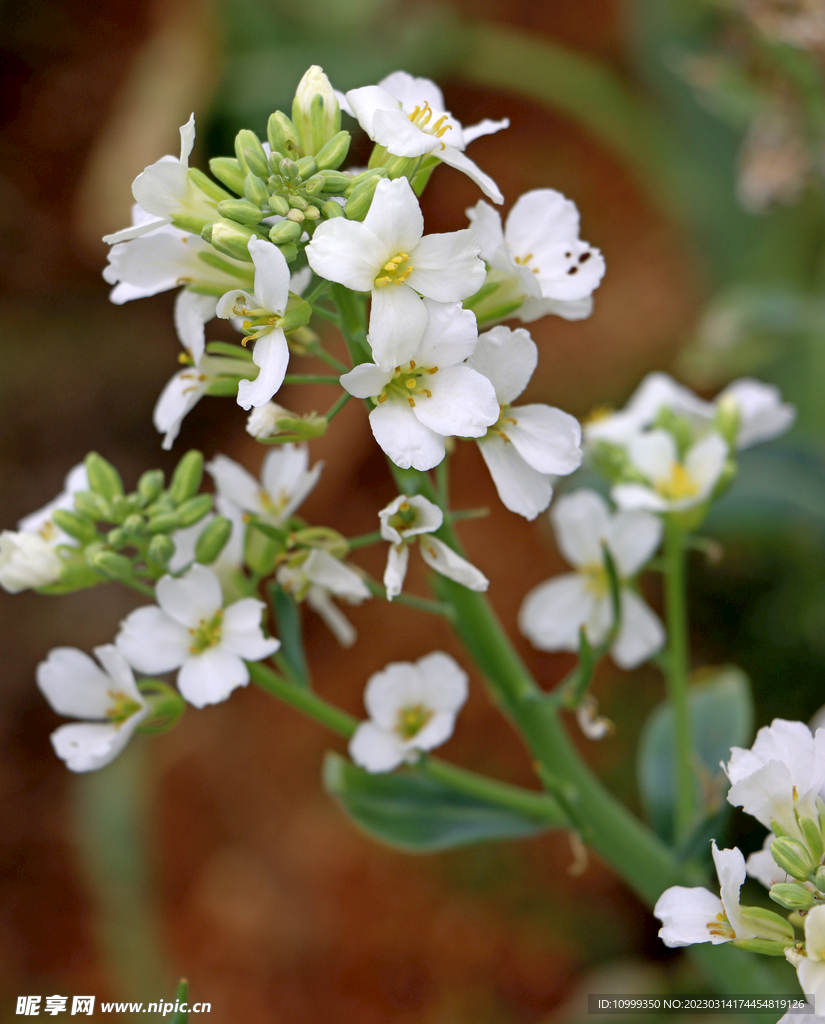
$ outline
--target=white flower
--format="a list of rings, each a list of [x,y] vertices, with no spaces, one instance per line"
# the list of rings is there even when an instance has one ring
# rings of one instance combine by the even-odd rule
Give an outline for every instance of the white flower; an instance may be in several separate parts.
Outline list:
[[[20,531],[39,534],[41,538],[54,544],[67,544],[74,545],[78,543],[57,527],[52,518],[52,513],[56,510],[74,510],[74,496],[76,492],[88,490],[89,486],[85,465],[81,463],[71,468],[64,481],[64,488],[59,495],[40,509],[22,518],[17,524]]]
[[[393,663],[369,678],[363,699],[371,720],[359,725],[349,744],[349,752],[355,763],[373,773],[390,771],[405,761],[414,762],[420,753],[440,745],[452,735],[456,716],[468,695],[468,676],[452,658],[441,652],[434,652],[413,663]]]
[[[248,264],[222,254],[218,255],[211,245],[197,235],[182,231],[169,224],[165,224],[136,239],[113,245],[108,254],[108,264],[103,273],[104,280],[115,286],[110,293],[110,301],[118,304],[177,288],[194,286],[200,289],[209,289],[210,294],[218,295],[242,282],[251,281],[251,270]],[[151,219],[136,205],[133,209],[133,220],[138,227]],[[214,316],[214,298],[212,311],[208,319]]]
[[[657,550],[662,536],[662,524],[658,517],[644,511],[622,511],[612,514],[600,495],[591,490],[579,490],[559,498],[550,512],[560,551],[577,572],[555,577],[537,586],[526,597],[519,614],[519,628],[535,647],[544,650],[579,650],[579,629],[584,626],[590,643],[597,646],[605,640],[613,624],[613,614],[608,577],[602,546],[608,547],[620,579],[620,629],[610,651],[619,667],[630,669],[642,663],[663,646],[666,634],[660,621],[642,598],[625,583],[636,576]]]
[[[357,638],[355,629],[330,598],[334,595],[355,606],[372,595],[363,580],[355,571],[325,550],[316,548],[310,551],[308,557],[298,565],[284,565],[279,568],[276,577],[279,584],[299,601],[305,600],[322,619],[343,647],[351,647]]]
[[[575,418],[556,408],[541,404],[512,407],[512,403],[525,389],[537,365],[538,351],[528,332],[499,326],[479,336],[477,347],[466,363],[492,382],[500,409],[497,420],[477,443],[505,507],[531,520],[548,506],[552,496],[554,476],[571,474],[582,462],[581,427]]]
[[[747,874],[761,883],[765,888],[769,889],[777,882],[782,881],[785,877],[785,873],[779,868],[770,851],[775,837],[771,832],[765,838],[762,849],[749,855],[746,862]]]
[[[94,648],[102,669],[85,653],[75,648],[54,648],[37,669],[37,685],[57,714],[85,720],[81,723],[61,726],[50,736],[55,751],[71,770],[80,772],[98,769],[109,763],[123,750],[137,727],[149,714],[148,704],[136,686],[132,670],[119,650],[112,644]]]
[[[132,187],[133,196],[143,211],[150,216],[142,222],[103,237],[103,241],[111,244],[137,238],[172,221],[175,216],[185,215],[211,222],[216,219],[216,203],[205,195],[190,179],[188,173],[188,160],[194,144],[195,134],[194,114],[180,130],[181,143],[180,158],[168,155],[146,168],[134,181]]]
[[[805,917],[805,956],[794,958],[798,979],[803,992],[814,997],[814,1004],[817,1016],[825,1015],[825,906],[814,906]]]
[[[783,433],[790,428],[796,417],[795,406],[783,402],[778,388],[753,379],[743,378],[734,382],[722,391],[715,401],[715,407],[720,410],[728,406],[735,407],[738,418],[738,430],[736,436],[736,446],[740,450],[773,438]]]
[[[243,566],[244,542],[246,527],[243,510],[220,494],[215,496],[215,503],[218,513],[232,522],[232,531],[228,540],[217,559],[210,564],[210,568],[219,578],[225,598],[235,589],[233,578]],[[174,532],[170,536],[176,549],[166,565],[170,573],[176,575],[189,567],[195,560],[197,541],[206,528],[214,519],[215,515],[211,513],[194,525]]]
[[[776,820],[788,836],[805,843],[796,818],[807,817],[818,822],[819,814],[815,800],[825,786],[825,729],[818,729],[815,737],[804,723],[775,718],[770,727],[760,728],[750,751],[737,747],[732,748],[730,761],[723,766],[732,784],[726,799],[734,806],[740,806],[767,828],[771,829],[771,819]]]
[[[242,290],[229,291],[217,303],[217,315],[225,320],[243,316],[245,328],[255,329],[248,340],[255,340],[253,360],[261,370],[254,381],[242,380],[239,385],[237,402],[245,410],[262,405],[271,399],[282,385],[289,359],[289,351],[284,331],[279,325],[289,298],[290,273],[285,258],[275,245],[253,237],[249,242],[248,249],[255,268],[254,295]]]
[[[498,419],[499,409],[492,383],[463,362],[473,351],[477,342],[475,316],[457,303],[447,304],[425,300],[421,305],[427,319],[425,332],[405,362],[388,371],[375,363],[362,363],[339,379],[349,393],[359,398],[371,398],[375,404],[369,418],[375,439],[388,456],[401,468],[430,469],[442,461],[445,453],[445,436],[479,437]]]
[[[487,578],[475,567],[439,539],[431,535],[443,524],[443,511],[421,495],[410,496],[400,495],[379,512],[381,536],[391,543],[384,578],[388,601],[401,593],[409,559],[409,546],[417,536],[422,557],[432,569],[474,591],[487,591],[489,584]]]
[[[477,125],[465,129],[445,108],[442,92],[431,80],[413,77],[402,70],[385,77],[378,85],[351,90],[346,95],[347,110],[355,116],[370,138],[393,155],[405,157],[433,156],[466,174],[496,203],[503,203],[503,197],[495,182],[464,155],[463,151],[469,143],[484,135],[492,134],[510,126],[507,119],[496,122],[486,119]]]
[[[220,454],[205,466],[214,481],[219,495],[246,512],[253,513],[274,525],[279,525],[290,517],[313,489],[325,464],[318,461],[310,471],[308,446],[304,444],[285,444],[269,451],[261,466],[261,483],[234,460]]]
[[[55,545],[45,540],[38,533],[18,532],[4,530],[0,535],[0,584],[8,593],[17,593],[26,589],[42,587],[55,582],[59,579],[63,563],[55,549]]]
[[[418,293],[442,303],[452,303],[472,295],[484,282],[485,272],[475,237],[469,230],[423,236],[423,217],[416,197],[406,178],[384,179],[378,182],[370,209],[363,223],[339,217],[319,224],[306,251],[309,264],[317,275],[357,291],[370,291],[372,299],[369,326],[369,339],[376,363],[386,371],[412,359],[427,324],[427,310]]]
[[[531,322],[551,312],[569,320],[583,319],[591,314],[593,305],[592,295],[605,273],[605,263],[600,251],[579,239],[579,214],[575,204],[553,189],[538,189],[524,194],[513,205],[503,229],[500,214],[483,201],[466,211],[482,250],[482,257],[493,272],[518,280],[518,294],[524,297],[521,307],[513,314],[524,322]]]
[[[184,575],[178,578],[163,576],[156,585],[157,606],[142,607],[134,611],[123,622],[115,642],[131,665],[143,672],[160,673],[179,669],[178,687],[185,699],[198,708],[225,700],[235,688],[248,684],[249,674],[244,660],[257,661],[268,657],[280,648],[278,639],[264,637],[261,626],[261,615],[266,605],[257,599],[245,598],[224,608],[220,583],[216,574],[209,568],[196,564]]]
[[[668,431],[657,429],[632,437],[626,446],[630,464],[646,479],[647,483],[623,483],[612,487],[611,496],[618,506],[625,509],[646,509],[657,512],[672,512],[692,508],[708,500],[725,467],[728,456],[728,446],[719,433],[711,432],[695,443],[680,457],[675,438]]]
[[[744,856],[737,848],[718,850],[714,841],[712,845],[713,857],[720,883],[721,899],[705,888],[672,887],[665,891],[656,903],[653,913],[664,923],[658,935],[667,947],[677,947],[706,942],[717,944],[756,937],[757,933],[743,921],[739,900],[739,892],[746,876]]]
[[[263,405],[252,409],[247,419],[246,430],[250,435],[260,440],[275,436],[280,432],[277,422],[281,418],[293,417],[293,413],[271,400]]]

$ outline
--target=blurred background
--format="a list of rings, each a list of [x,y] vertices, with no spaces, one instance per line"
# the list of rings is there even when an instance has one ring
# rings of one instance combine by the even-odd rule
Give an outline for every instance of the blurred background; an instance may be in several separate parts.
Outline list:
[[[823,170],[825,18],[824,0],[507,0],[303,0],[157,0],[153,3],[8,0],[0,5],[3,130],[0,140],[0,360],[0,522],[6,528],[56,495],[68,470],[93,448],[118,465],[130,487],[145,468],[170,466],[189,446],[224,452],[256,471],[264,452],[244,433],[244,415],[231,401],[207,398],[187,418],[173,455],[164,454],[150,423],[155,398],[178,364],[170,293],[120,307],[109,304],[100,236],[129,223],[130,183],[145,165],[178,148],[178,128],[194,109],[199,130],[193,164],[227,151],[240,126],[263,132],[270,111],[286,109],[307,65],[319,63],[341,90],[368,84],[399,68],[439,80],[450,108],[463,123],[509,116],[511,129],[473,144],[472,155],[512,201],[529,188],[555,187],[577,202],[584,238],[604,251],[608,269],[591,319],[575,325],[550,317],[533,326],[541,360],[527,396],[584,416],[596,405],[621,405],[647,370],[664,368],[708,396],[737,375],[776,381],[800,412],[793,435],[745,454],[737,482],[704,531],[724,544],[723,560],[690,563],[696,664],[738,663],[752,678],[756,726],[776,716],[808,718],[825,700],[825,336]],[[48,734],[58,723],[34,686],[34,668],[52,646],[108,643],[134,599],[112,587],[59,598],[0,594],[0,815],[0,1021],[12,1020],[18,994],[95,994],[100,999],[167,999],[180,975],[190,978],[192,998],[211,1002],[213,1024],[352,1021],[356,1024],[528,1024],[582,1020],[582,991],[686,991],[702,983],[687,960],[659,945],[656,922],[597,859],[584,866],[563,834],[418,858],[379,846],[357,832],[320,788],[321,756],[343,745],[252,687],[219,706],[188,714],[162,738],[138,737],[119,760],[97,775],[72,777],[52,754]],[[491,600],[514,635],[517,606],[530,586],[563,569],[544,517],[530,524],[501,508],[474,444],[456,455],[454,492],[461,505],[490,504],[491,518],[461,528],[470,557],[492,580]],[[418,612],[371,602],[352,612],[361,642],[343,654],[317,619],[307,615],[306,632],[318,691],[357,715],[366,677],[392,659],[412,659],[438,646],[462,657],[445,627]],[[374,530],[376,512],[394,493],[359,404],[351,402],[312,451],[327,467],[304,512],[351,535]],[[633,762],[643,723],[662,698],[661,678],[652,667],[629,677],[606,664],[594,689],[618,731],[601,745],[579,740],[586,756],[611,787],[640,812]],[[472,696],[446,757],[515,782],[532,785],[528,757],[473,676]],[[468,178],[442,166],[422,197],[429,231],[457,230],[480,195]],[[520,651],[548,689],[569,669],[568,657],[536,653],[519,640]],[[323,393],[283,392],[283,404],[300,411],[326,407]],[[363,566],[380,575],[383,550],[358,552]],[[369,145],[359,133],[352,162],[365,163]],[[746,851],[762,843],[755,833],[739,841]]]

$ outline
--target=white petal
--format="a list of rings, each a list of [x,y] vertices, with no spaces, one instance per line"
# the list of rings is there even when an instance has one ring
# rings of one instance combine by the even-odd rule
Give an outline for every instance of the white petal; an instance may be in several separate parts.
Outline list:
[[[538,363],[538,349],[526,329],[511,330],[503,326],[497,326],[479,336],[475,350],[467,361],[470,366],[485,376],[493,383],[499,405],[509,405],[524,391]]]
[[[264,603],[254,598],[246,598],[229,605],[224,611],[221,632],[220,648],[247,661],[258,661],[270,656],[280,648],[280,641],[274,638],[265,638],[261,627],[262,615],[266,607]]]
[[[189,367],[175,374],[167,384],[158,399],[153,414],[153,422],[157,430],[165,435],[162,448],[169,451],[177,437],[183,420],[205,394],[208,379],[201,379],[202,375],[194,368]]]
[[[389,772],[404,762],[404,751],[400,738],[393,732],[381,729],[370,722],[361,722],[349,743],[349,754],[355,764],[372,773]]]
[[[351,90],[346,94],[346,100],[352,114],[356,118],[363,129],[374,142],[373,127],[373,119],[377,110],[398,110],[400,105],[399,100],[380,86],[368,86],[362,88]]]
[[[678,460],[678,454],[676,442],[672,435],[664,430],[656,429],[644,434],[638,434],[629,441],[627,448],[630,461],[643,475],[653,482],[670,479],[673,466]]]
[[[170,217],[166,216],[162,216],[153,218],[140,224],[134,225],[103,236],[102,241],[108,244],[117,244],[138,238],[170,223]]]
[[[196,564],[182,577],[176,578],[167,575],[161,578],[156,585],[157,602],[161,609],[173,620],[188,628],[198,626],[201,621],[212,619],[223,606],[221,587],[215,573],[209,568]]]
[[[175,159],[163,159],[147,167],[133,182],[132,191],[135,199],[143,209],[157,217],[171,218],[184,207],[187,190],[187,167]]]
[[[289,291],[301,297],[311,282],[312,276],[312,272],[311,268],[307,266],[302,268],[291,274],[289,284]]]
[[[194,113],[192,113],[187,123],[180,128],[181,147],[180,154],[180,163],[184,165],[188,165],[188,160],[193,148],[196,135]]]
[[[390,600],[402,592],[403,585],[407,570],[409,557],[409,546],[402,544],[394,544],[389,547],[387,562],[383,578],[383,583],[387,593],[387,599]]]
[[[427,312],[428,318],[427,326],[415,355],[416,362],[423,367],[444,367],[461,363],[473,354],[478,340],[476,319],[472,311],[464,309],[460,302],[444,303],[424,298],[423,303]]]
[[[219,318],[232,319],[247,315],[244,311],[258,308],[259,302],[255,295],[240,289],[233,289],[221,296],[216,305],[216,314]]]
[[[372,123],[372,136],[377,144],[385,147],[390,154],[403,157],[418,157],[436,150],[440,150],[441,141],[436,137],[423,131],[411,122],[405,113],[399,109],[391,110],[377,109],[374,113]]]
[[[728,454],[728,446],[719,433],[712,432],[692,446],[685,456],[685,468],[690,477],[699,485],[700,493],[703,497],[708,495],[717,481],[724,467]]]
[[[306,602],[319,615],[336,638],[341,646],[347,648],[353,646],[357,638],[357,634],[351,623],[331,599],[328,592],[324,588],[317,586],[312,586],[307,593]]]
[[[742,923],[740,912],[739,893],[747,875],[743,854],[736,848],[719,850],[713,840],[712,853],[720,885],[722,901],[726,916],[733,928],[738,939],[754,938],[756,933]]]
[[[548,315],[555,315],[572,322],[580,321],[591,316],[594,306],[593,297],[589,295],[581,299],[571,300],[565,300],[549,298],[539,298],[528,294],[524,299],[522,306],[512,315],[525,323],[531,323]]]
[[[610,527],[610,510],[601,495],[591,489],[580,489],[559,497],[550,512],[559,550],[570,564],[576,567],[603,563],[602,540],[607,538]]]
[[[356,291],[370,291],[381,268],[393,254],[388,252],[382,241],[362,223],[348,220],[342,216],[319,224],[306,251],[308,262],[313,271],[322,278],[340,283]]]
[[[720,935],[712,935],[708,929],[708,924],[716,924],[716,916],[723,911],[721,900],[707,889],[676,886],[666,890],[656,903],[653,913],[664,923],[658,934],[665,945],[672,948],[710,941],[713,945],[728,941]]]
[[[439,234],[428,234],[421,239],[410,254],[410,261],[413,271],[407,280],[410,286],[426,296],[441,302],[454,302],[474,294],[485,283],[486,271],[483,261],[479,258],[480,248],[475,235],[470,228],[457,231]]]
[[[324,550],[316,548],[312,550],[302,568],[309,579],[315,584],[324,588],[354,604],[370,597],[370,592],[363,580],[354,570]]]
[[[112,688],[112,681],[86,653],[74,648],[57,648],[50,651],[46,660],[38,665],[36,675],[37,685],[55,712],[65,716],[86,719],[104,719],[111,702],[107,692]]]
[[[249,678],[248,670],[242,659],[236,655],[217,647],[209,649],[198,655],[190,657],[182,667],[178,675],[178,688],[183,696],[189,703],[198,708],[223,701],[238,687],[247,685]]]
[[[774,860],[770,852],[770,848],[775,838],[770,832],[765,839],[762,849],[749,855],[746,862],[746,868],[748,876],[757,879],[766,889],[770,889],[774,883],[782,881],[785,876]]]
[[[191,637],[187,628],[172,619],[156,606],[137,608],[123,621],[115,642],[129,663],[141,672],[153,674],[169,671],[179,667],[189,656]]]
[[[427,324],[427,311],[422,301],[413,289],[406,284],[397,286],[392,284],[372,291],[368,339],[375,360],[385,371],[408,362],[415,354]]]
[[[63,563],[51,544],[38,534],[25,532],[1,531],[0,536],[0,584],[8,593],[17,593],[25,589],[45,586],[59,579]]]
[[[812,909],[805,919],[805,941],[808,957],[820,961],[825,960],[825,907],[819,906]]]
[[[814,960],[809,957],[802,957],[797,968],[798,981],[802,990],[807,996],[811,996],[816,1012],[816,1017],[797,1015],[805,1024],[825,1016],[825,963],[821,960]],[[814,914],[823,909],[822,907],[815,907],[809,914],[806,921]]]
[[[340,377],[340,382],[345,389],[355,397],[363,399],[379,396],[384,386],[390,382],[393,375],[392,370],[385,370],[373,363],[362,363]]]
[[[663,625],[658,617],[636,593],[627,588],[621,588],[621,624],[619,633],[611,649],[611,655],[618,666],[626,670],[632,669],[643,663],[664,646],[666,637]]]
[[[124,749],[138,724],[148,714],[145,710],[120,724],[104,723],[80,723],[61,726],[51,734],[51,741],[55,752],[66,764],[69,769],[76,772],[82,772],[96,770],[110,763]]]
[[[438,711],[456,713],[466,701],[469,693],[467,674],[453,658],[443,652],[435,651],[419,659],[415,664],[419,677],[424,681],[428,705]]]
[[[380,528],[382,538],[396,544],[401,544],[402,538],[407,538],[417,535],[434,532],[440,528],[443,522],[443,511],[436,505],[420,495],[409,496],[400,495],[387,506],[379,512]],[[415,517],[410,524],[402,527],[393,527],[389,525],[389,519],[398,512],[402,505],[412,507],[415,511]]]
[[[444,542],[433,536],[425,536],[420,539],[420,548],[423,559],[435,571],[474,591],[485,592],[489,586],[489,581],[482,572],[447,546]]]
[[[218,494],[230,500],[236,505],[249,512],[262,512],[260,497],[260,484],[252,475],[235,461],[219,453],[205,468],[214,481]]]
[[[279,328],[275,328],[256,340],[253,351],[253,362],[261,369],[254,381],[244,380],[239,381],[237,401],[239,406],[247,411],[253,406],[258,407],[267,403],[280,388],[283,383],[289,360],[289,349],[284,332]]]
[[[265,458],[261,470],[261,480],[275,507],[280,510],[277,517],[278,521],[283,521],[293,514],[313,489],[317,482],[325,464],[319,461],[309,470],[309,450],[305,444],[285,444],[271,450]]]
[[[454,712],[445,712],[441,711],[434,714],[422,729],[406,742],[405,746],[407,750],[430,750],[446,742],[451,736],[454,730],[456,716]]]
[[[397,723],[398,712],[407,706],[423,703],[425,686],[424,677],[420,676],[415,665],[405,662],[396,662],[389,664],[382,670],[370,676],[365,689],[364,698],[365,707],[374,723],[383,729],[390,730],[394,729]]]
[[[496,183],[462,152],[452,146],[448,145],[436,153],[443,162],[464,173],[480,187],[483,193],[496,203],[503,203],[504,198]]]
[[[443,94],[434,81],[421,77],[415,77],[404,71],[396,71],[387,76],[378,83],[379,87],[393,97],[404,109],[408,113],[412,113],[416,106],[422,107],[425,103],[429,105],[436,118],[445,111]]]
[[[255,267],[255,277],[254,292],[265,310],[280,314],[284,312],[288,299],[290,276],[288,264],[280,250],[272,243],[253,237],[249,242],[248,249]]]
[[[743,378],[729,385],[717,398],[715,403],[717,407],[727,400],[735,401],[740,417],[737,445],[739,449],[747,448],[757,443],[771,439],[785,432],[794,422],[796,415],[795,407],[783,402],[778,388],[760,381],[747,378]]]
[[[651,558],[658,548],[662,538],[663,526],[660,518],[646,511],[620,511],[613,516],[607,528],[605,538],[615,562],[620,578],[625,579],[633,578]]]
[[[572,415],[542,403],[508,408],[503,427],[508,438],[525,462],[540,473],[556,475],[568,475],[580,466],[582,460],[580,423]]]
[[[444,437],[422,424],[405,401],[391,399],[375,407],[370,413],[369,418],[372,431],[377,443],[395,464],[404,469],[411,467],[423,471],[433,468],[441,462],[445,453]]]
[[[516,254],[523,257],[530,253],[538,254],[550,249],[573,244],[579,237],[579,215],[576,205],[559,192],[551,189],[538,189],[522,194],[513,206],[508,216],[505,229],[506,242]]]
[[[480,137],[494,134],[504,129],[509,128],[510,122],[507,117],[498,121],[494,121],[490,119],[484,119],[476,125],[463,127],[464,143],[468,145]]]
[[[654,512],[663,512],[668,511],[674,503],[668,501],[651,488],[638,484],[618,484],[611,489],[611,498],[620,509],[627,510],[648,510]]]
[[[415,396],[415,406],[411,411],[424,426],[445,436],[479,437],[486,433],[486,428],[496,422],[500,413],[494,389],[490,381],[465,364],[444,367],[427,379],[427,387],[431,392],[431,396]]]
[[[793,782],[789,768],[779,761],[770,761],[758,770],[736,782],[732,785],[727,795],[728,802],[735,806],[742,806],[746,813],[754,817],[767,828],[771,827],[770,823],[772,818],[776,819],[784,830],[793,837],[800,838],[794,811]]]
[[[476,236],[481,247],[481,256],[487,263],[491,262],[494,254],[504,243],[504,236],[500,213],[481,199],[475,206],[467,209],[466,214],[471,223],[471,228]]]
[[[496,435],[488,434],[479,444],[479,448],[491,475],[502,503],[511,511],[532,520],[549,505],[553,491],[551,477],[537,472],[524,461],[512,445]]]
[[[585,581],[578,573],[558,576],[539,585],[528,593],[519,611],[518,624],[520,632],[528,638],[534,647],[545,651],[562,650],[577,651],[579,647],[580,629],[592,619],[597,600],[588,590]],[[599,638],[591,638],[591,642],[599,642]]]
[[[204,353],[205,343],[205,324],[216,315],[217,299],[213,296],[199,294],[185,289],[178,294],[175,304],[174,313],[175,324],[179,339],[186,350],[190,353],[195,365],[199,363]]]
[[[401,253],[411,254],[421,239],[424,227],[423,217],[418,200],[405,176],[394,180],[382,179],[377,184],[372,203],[363,223],[382,243],[391,257]]]

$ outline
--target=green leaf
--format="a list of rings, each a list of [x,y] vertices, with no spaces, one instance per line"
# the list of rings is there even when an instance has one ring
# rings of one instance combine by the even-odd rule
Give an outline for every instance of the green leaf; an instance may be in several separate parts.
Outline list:
[[[725,799],[729,784],[719,762],[729,760],[731,746],[747,746],[753,733],[754,712],[748,676],[734,665],[695,672],[689,693],[692,733],[696,758],[697,804],[700,810],[689,841],[691,849],[701,850],[722,824],[729,809]],[[651,823],[660,836],[670,843],[673,839],[673,811],[675,800],[674,760],[673,755],[675,741],[672,708],[665,701],[655,709],[647,720],[641,736],[637,770],[642,800]]]
[[[339,801],[350,817],[369,835],[392,846],[413,852],[432,852],[480,842],[528,837],[547,830],[548,824],[511,809],[503,808],[465,794],[425,775],[410,771],[387,774],[370,774],[331,751],[325,756],[323,778],[325,789]]]
[[[290,670],[295,682],[305,687],[310,687],[310,676],[304,648],[301,613],[297,603],[291,595],[276,582],[269,586],[270,600],[277,627],[276,634],[281,643],[279,654]]]
[[[185,979],[181,979],[178,985],[176,996],[176,1005],[180,1004],[188,1006],[188,981]],[[178,1010],[170,1017],[169,1024],[187,1024],[189,1015],[188,1011]]]

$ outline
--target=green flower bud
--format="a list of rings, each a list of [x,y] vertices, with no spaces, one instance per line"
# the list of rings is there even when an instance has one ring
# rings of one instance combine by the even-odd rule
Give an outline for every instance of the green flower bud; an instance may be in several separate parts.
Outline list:
[[[243,153],[244,159],[249,170],[249,172],[262,178],[268,176],[269,172],[269,165],[268,158],[264,152],[258,152],[255,148],[247,147]]]
[[[320,219],[321,215],[319,209],[313,205],[308,205],[307,209],[304,212],[304,217],[308,220],[312,221],[316,221]]]
[[[82,491],[74,493],[74,501],[76,510],[94,521],[112,522],[114,518],[109,503],[100,495],[92,491]]]
[[[742,920],[759,938],[769,941],[783,942],[787,945],[794,942],[795,937],[793,928],[785,918],[765,908],[749,907],[740,907],[740,916]]]
[[[169,489],[169,497],[174,504],[179,506],[197,493],[201,485],[203,473],[204,458],[201,452],[193,449],[187,452],[180,460],[174,472]]]
[[[244,190],[244,181],[246,173],[237,159],[226,157],[216,157],[209,160],[209,165],[213,175],[235,193],[242,196]]]
[[[165,566],[175,553],[175,545],[171,538],[165,533],[161,533],[152,537],[148,549],[148,559],[158,565]]]
[[[196,560],[201,564],[210,565],[214,563],[223,550],[231,535],[233,527],[232,521],[223,516],[218,516],[206,526],[197,541],[195,551]]]
[[[263,214],[256,204],[245,199],[229,199],[218,203],[218,211],[222,217],[253,227],[261,221]]]
[[[345,173],[334,170],[325,170],[319,172],[319,176],[324,180],[324,191],[334,194],[338,194],[343,193],[351,184],[355,179],[351,176]]]
[[[347,198],[364,183],[379,179],[387,176],[386,168],[372,168],[353,177],[350,177],[344,190],[344,194]]]
[[[286,199],[279,195],[271,195],[268,200],[268,203],[273,212],[285,218],[290,208]]]
[[[132,561],[128,558],[108,550],[99,550],[89,556],[88,560],[91,567],[108,579],[117,580],[129,578],[133,575],[133,568]]]
[[[806,880],[815,867],[808,851],[800,842],[786,836],[775,839],[770,848],[772,856],[777,865],[793,877],[799,880]]]
[[[307,200],[300,196],[296,195],[290,195],[288,198],[288,204],[293,209],[304,211],[308,208],[308,204]]]
[[[339,104],[329,81],[319,66],[312,66],[306,72],[298,86],[292,108],[292,120],[300,135],[305,153],[314,155],[332,138],[340,131],[341,117]]]
[[[278,247],[287,263],[291,263],[297,258],[298,250],[294,243],[289,243],[280,245]]]
[[[797,820],[809,851],[814,862],[819,863],[823,856],[825,849],[823,846],[823,839],[819,824],[806,817],[802,817]]]
[[[327,432],[328,424],[326,417],[320,416],[315,413],[310,413],[300,417],[287,415],[276,420],[276,425],[280,433],[296,435],[303,439],[310,439],[322,436]]]
[[[312,313],[312,307],[304,300],[295,296],[291,296],[288,302],[284,315],[280,320],[278,325],[286,332],[290,331],[305,325],[310,320]]]
[[[772,900],[789,910],[806,910],[813,906],[815,901],[812,893],[802,885],[798,883],[777,883],[771,887],[769,895]]]
[[[380,179],[378,176],[374,176],[359,185],[351,194],[347,200],[345,208],[345,214],[349,220],[363,221],[370,208],[377,184]]]
[[[294,221],[288,219],[275,224],[270,231],[269,237],[272,242],[278,245],[298,241],[302,233],[302,227]]]
[[[345,537],[332,528],[326,527],[309,527],[293,534],[295,544],[311,548],[322,548],[337,558],[343,559],[349,551],[349,545]]]
[[[304,182],[303,188],[306,195],[311,196],[319,195],[324,190],[325,182],[323,176],[320,174],[314,174]]]
[[[207,225],[212,223],[212,220],[207,220],[202,217],[198,217],[187,214],[177,214],[171,217],[172,224],[180,230],[197,235],[202,233],[204,229]],[[215,217],[218,216],[216,211]]]
[[[336,170],[346,158],[350,147],[351,137],[349,131],[340,131],[335,135],[315,154],[315,162],[318,170]]]
[[[114,466],[95,452],[91,452],[86,456],[85,464],[90,487],[92,491],[110,500],[117,495],[123,496],[124,492],[123,484],[120,475]]]
[[[202,231],[202,237],[209,242],[220,252],[233,258],[251,263],[253,262],[248,250],[248,243],[255,235],[254,231],[243,225],[228,220],[219,220],[210,226],[209,237]]]
[[[136,495],[128,496],[117,495],[112,501],[112,508],[116,522],[122,523],[127,517],[135,512],[139,506],[139,502]]]
[[[268,202],[269,194],[266,184],[262,178],[250,172],[246,177],[244,181],[244,195],[246,199],[257,208]]]
[[[98,536],[94,521],[90,517],[62,509],[56,509],[51,514],[52,522],[67,534],[85,545],[96,540]]]
[[[165,481],[163,471],[157,470],[144,471],[139,480],[137,486],[137,492],[144,506],[152,503],[158,496],[163,489]]]
[[[177,514],[183,527],[188,527],[193,525],[199,521],[212,510],[212,496],[209,494],[198,494],[184,502],[178,507]]]
[[[759,939],[736,940],[732,944],[738,948],[747,951],[772,956],[785,956],[785,950],[789,945],[793,945],[793,942],[770,941]]]
[[[286,157],[279,162],[279,172],[283,177],[295,181],[298,177],[297,164],[287,157]]]
[[[770,818],[770,824],[771,830],[776,838],[783,837],[788,835],[787,831],[785,830],[775,818]]]
[[[287,157],[298,159],[304,155],[301,146],[301,141],[295,125],[283,112],[277,111],[269,117],[267,128],[267,134],[272,153],[279,153]]]
[[[315,174],[316,170],[316,166],[315,161],[312,156],[305,156],[297,161],[296,165],[300,179],[304,180]]]
[[[181,528],[182,524],[177,512],[163,512],[150,518],[147,525],[148,532],[153,535],[164,533],[171,533]]]
[[[330,199],[323,204],[322,211],[324,215],[327,219],[332,219],[345,216],[344,208],[338,203]]]
[[[266,169],[263,174],[268,173],[268,166],[266,154],[258,136],[250,130],[242,129],[236,136],[234,145],[235,155],[242,170],[247,174],[251,171],[256,174],[260,174],[259,170],[255,167],[250,166],[247,156],[248,152],[252,154],[252,159],[258,167],[262,163]]]
[[[107,537],[107,541],[111,547],[118,549],[128,546],[132,539],[129,531],[123,527],[116,527],[108,532]]]
[[[825,892],[825,866],[820,866],[817,870],[815,876],[814,883],[820,892]]]
[[[291,207],[287,215],[287,218],[299,224],[303,223],[304,217],[304,213],[299,209]]]
[[[136,536],[143,532],[144,522],[143,516],[139,514],[131,514],[124,522],[122,528],[129,533],[130,536]]]
[[[193,167],[188,169],[187,174],[188,180],[197,188],[212,200],[218,203],[224,200],[231,199],[231,195],[213,181],[199,169]]]

